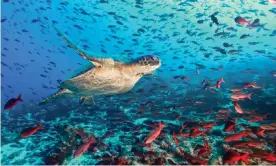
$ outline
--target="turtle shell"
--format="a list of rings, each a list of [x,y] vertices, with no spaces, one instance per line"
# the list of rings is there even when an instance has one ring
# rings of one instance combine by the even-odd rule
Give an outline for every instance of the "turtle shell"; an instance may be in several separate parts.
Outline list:
[[[89,63],[85,65],[79,69],[74,73],[73,74],[69,79],[75,78],[76,77],[87,72],[93,68],[94,67],[92,63]]]

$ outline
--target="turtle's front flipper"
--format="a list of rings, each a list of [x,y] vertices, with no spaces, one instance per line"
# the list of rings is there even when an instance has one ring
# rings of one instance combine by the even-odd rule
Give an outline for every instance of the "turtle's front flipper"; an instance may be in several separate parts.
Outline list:
[[[114,66],[114,62],[115,63],[113,59],[111,58],[95,58],[88,55],[91,54],[83,50],[73,42],[67,37],[59,30],[55,27],[54,27],[58,34],[69,46],[75,50],[85,59],[87,59],[96,66]]]
[[[42,105],[46,104],[50,102],[58,97],[59,97],[64,94],[72,94],[72,92],[70,90],[66,89],[60,89],[60,90],[53,94],[54,95],[49,96],[41,101],[40,101],[38,105]]]
[[[80,97],[79,103],[82,104],[89,105],[93,104],[94,106],[96,104],[94,100],[94,97],[92,96],[82,96],[84,97]]]

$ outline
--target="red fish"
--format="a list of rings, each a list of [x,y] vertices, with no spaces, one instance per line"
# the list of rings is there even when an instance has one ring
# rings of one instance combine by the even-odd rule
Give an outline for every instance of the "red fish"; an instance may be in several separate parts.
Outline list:
[[[244,18],[239,16],[234,19],[236,23],[243,25],[250,24],[251,20],[249,21],[248,21]]]
[[[211,129],[215,124],[216,126],[216,122],[203,122],[202,125],[203,128],[206,129]]]
[[[248,83],[244,85],[244,89],[253,88],[253,89],[257,89],[264,88],[255,84],[257,83],[255,82],[251,83]]]
[[[209,145],[208,144],[207,140],[206,140],[204,136],[204,146],[199,146],[199,150],[197,154],[199,156],[205,156],[207,153],[211,151],[211,149]]]
[[[195,129],[194,129],[190,131],[189,137],[193,138],[198,137],[204,135],[206,135],[206,131],[202,131]]]
[[[265,151],[260,151],[262,152],[252,154],[252,157],[257,158],[259,158],[265,160],[269,162],[276,162],[276,155],[272,152],[269,153]]]
[[[9,110],[15,106],[19,101],[23,101],[21,97],[21,93],[18,97],[19,98],[14,98],[10,99],[6,104],[5,103],[4,110]]]
[[[189,154],[190,153],[184,152],[186,151],[181,150],[182,155],[180,156],[186,159],[189,164],[196,165],[206,165],[208,164],[208,160],[203,160],[199,158]],[[182,165],[181,163],[180,165]]]
[[[176,134],[176,136],[187,137],[189,137],[190,133],[185,133],[181,132],[178,134]]]
[[[242,94],[233,94],[231,97],[232,100],[234,101],[238,101],[246,99],[250,99],[251,101],[251,93],[249,94],[244,94],[240,93]]]
[[[253,87],[251,88],[257,89],[264,88],[261,86],[259,86],[255,84],[251,86]]]
[[[233,120],[229,118],[228,119],[228,120],[225,125],[224,128],[224,132],[231,132],[235,130],[236,126],[236,122]]]
[[[73,158],[75,158],[81,155],[88,150],[89,146],[93,143],[97,143],[96,142],[94,138],[91,138],[88,142],[84,144],[79,147],[78,147],[73,156]]]
[[[275,153],[274,155],[272,151],[271,153],[270,153],[267,155],[263,156],[263,159],[270,162],[276,162],[276,156]]]
[[[21,138],[25,138],[30,136],[37,132],[38,130],[42,128],[41,123],[38,123],[37,127],[33,128],[29,128],[25,129],[21,132]]]
[[[194,125],[191,125],[187,127],[186,128],[186,129],[190,129],[195,131],[199,131],[201,129],[201,125],[197,124],[192,124]]]
[[[234,93],[241,92],[243,90],[241,88],[237,89],[239,88],[234,88],[230,90],[233,94]]]
[[[216,87],[219,88],[220,88],[222,82],[225,82],[223,78],[222,78],[218,80],[217,83]]]
[[[244,129],[243,131],[237,134],[233,134],[225,136],[224,139],[225,142],[229,142],[241,139],[243,137],[248,135]]]
[[[262,145],[266,143],[265,142],[256,140],[252,140],[248,142],[248,146],[253,147],[257,147]]]
[[[259,130],[256,134],[258,136],[264,138],[264,134],[265,130],[263,129]]]
[[[164,127],[161,123],[158,123],[158,128],[150,133],[148,135],[145,140],[145,144],[149,144],[155,140],[159,135]]]
[[[241,154],[235,151],[230,150],[228,151],[224,154],[222,161],[223,159],[223,164],[228,164],[226,163],[232,164],[236,163],[236,162],[241,160],[245,162],[246,164],[248,163],[248,159],[250,154],[249,153]]]
[[[266,118],[268,114],[263,115],[265,116],[258,115],[254,115],[251,119],[247,120],[247,122],[257,122],[262,121]]]
[[[210,146],[209,146],[207,141],[205,137],[204,138],[204,146],[207,150],[211,150]]]
[[[237,102],[235,102],[234,105],[234,107],[237,113],[243,114],[244,112]]]
[[[203,148],[199,150],[197,154],[199,156],[204,156],[209,152],[208,149],[204,148]]]
[[[177,137],[176,136],[174,132],[172,136],[173,136],[173,139],[176,145],[178,145],[179,142]]]
[[[118,162],[115,162],[114,165],[129,165],[127,163],[129,162],[124,158],[119,158]]]

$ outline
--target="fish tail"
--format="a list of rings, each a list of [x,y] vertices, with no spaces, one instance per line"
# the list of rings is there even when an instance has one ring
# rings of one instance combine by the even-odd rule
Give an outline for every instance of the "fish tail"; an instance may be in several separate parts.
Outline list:
[[[248,94],[247,98],[251,100],[251,97],[252,93]]]
[[[241,160],[245,162],[247,165],[248,161],[248,160],[250,153],[246,153],[242,155],[241,156]]]
[[[184,129],[187,125],[187,123],[186,122],[182,123],[182,124],[181,128]]]
[[[20,94],[17,99],[19,101],[23,101],[21,97],[21,94]]]
[[[158,125],[159,129],[163,129],[165,126],[161,124],[163,123],[159,122]]]
[[[261,130],[257,132],[258,136],[263,137],[264,137],[264,131],[266,130],[261,129],[263,130]]]
[[[250,24],[252,20],[249,20],[245,22],[248,24]]]
[[[249,134],[245,131],[247,130],[243,130],[241,134],[243,136],[247,136]]]
[[[42,129],[42,126],[40,122],[39,122],[37,126],[38,129]]]
[[[89,144],[93,144],[98,142],[93,138],[91,138],[88,140]]]

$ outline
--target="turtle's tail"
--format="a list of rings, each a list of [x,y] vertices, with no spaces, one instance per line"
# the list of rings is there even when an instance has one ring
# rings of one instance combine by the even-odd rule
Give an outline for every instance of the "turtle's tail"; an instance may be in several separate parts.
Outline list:
[[[72,93],[70,90],[66,89],[61,89],[55,93],[54,94],[49,96],[41,101],[40,101],[38,105],[42,105],[46,104],[50,102],[58,97],[59,97],[64,94],[67,94]]]

